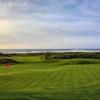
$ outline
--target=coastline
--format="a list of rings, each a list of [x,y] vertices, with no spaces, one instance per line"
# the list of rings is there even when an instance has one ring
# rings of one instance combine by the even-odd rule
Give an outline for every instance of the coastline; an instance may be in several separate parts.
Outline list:
[[[32,53],[49,53],[47,52],[52,53],[58,53],[71,52],[100,52],[100,49],[0,49],[0,53],[11,54],[16,53],[14,54],[19,54]]]

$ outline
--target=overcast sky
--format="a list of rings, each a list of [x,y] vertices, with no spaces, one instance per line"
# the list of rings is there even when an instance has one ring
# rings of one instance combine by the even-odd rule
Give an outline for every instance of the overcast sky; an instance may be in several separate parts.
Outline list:
[[[0,48],[27,48],[100,48],[100,0],[0,0]]]

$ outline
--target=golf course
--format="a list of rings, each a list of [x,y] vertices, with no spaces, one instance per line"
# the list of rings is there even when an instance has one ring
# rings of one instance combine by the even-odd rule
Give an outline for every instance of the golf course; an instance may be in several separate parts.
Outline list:
[[[100,0],[0,0],[0,100],[100,100]]]
[[[16,56],[6,57],[7,58],[20,62],[18,63],[13,64],[8,68],[6,68],[4,64],[0,64],[0,100],[100,100],[100,59],[60,59],[44,60],[43,57],[39,56],[30,56],[18,56],[14,55]],[[3,58],[5,57],[0,57]]]

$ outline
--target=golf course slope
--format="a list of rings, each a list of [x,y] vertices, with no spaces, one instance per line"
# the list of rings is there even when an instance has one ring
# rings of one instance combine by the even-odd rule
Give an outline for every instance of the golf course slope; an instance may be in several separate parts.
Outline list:
[[[95,62],[100,62],[100,60],[98,59],[94,59],[95,63],[96,64],[89,63],[83,64],[74,62],[79,61],[81,60],[57,60],[44,61],[40,59],[37,57],[26,57],[28,58],[22,57],[8,57],[10,58],[17,61],[21,62],[23,63],[14,64],[9,68],[5,68],[5,66],[1,64],[0,67],[0,100],[100,100],[100,64]],[[75,64],[67,62],[73,61]],[[92,62],[93,60],[89,59],[88,60]]]

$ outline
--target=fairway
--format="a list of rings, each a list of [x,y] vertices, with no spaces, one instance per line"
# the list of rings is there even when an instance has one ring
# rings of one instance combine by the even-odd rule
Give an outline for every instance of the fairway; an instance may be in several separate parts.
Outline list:
[[[28,58],[20,57],[12,57],[12,59],[16,59],[18,61],[22,61],[22,63],[20,64],[16,64],[12,65],[12,67],[8,69],[6,68],[2,65],[0,65],[0,100],[100,100],[100,64],[77,64],[73,65],[69,64],[69,65],[64,63],[68,61],[66,60],[62,60],[42,61],[41,59],[33,57],[26,57]],[[100,61],[98,58],[98,62]]]

